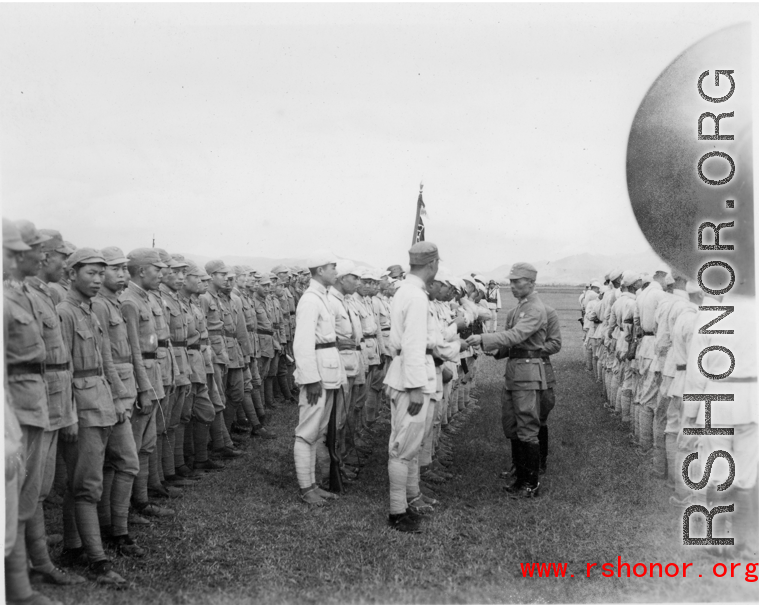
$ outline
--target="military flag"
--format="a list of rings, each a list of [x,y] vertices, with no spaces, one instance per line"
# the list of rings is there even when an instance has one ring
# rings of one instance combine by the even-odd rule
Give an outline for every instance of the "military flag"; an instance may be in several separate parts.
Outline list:
[[[420,183],[420,189],[417,204],[416,216],[413,239],[412,240],[412,245],[421,241],[425,241],[425,227],[423,219],[427,216],[425,206],[422,195],[423,183]]]

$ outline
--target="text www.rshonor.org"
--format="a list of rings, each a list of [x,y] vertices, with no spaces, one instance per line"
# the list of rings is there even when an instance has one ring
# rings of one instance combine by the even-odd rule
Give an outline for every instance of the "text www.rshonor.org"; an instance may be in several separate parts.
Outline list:
[[[693,563],[624,563],[619,556],[618,561],[614,563],[587,563],[585,571],[585,576],[597,575],[599,571],[601,576],[610,578],[615,577],[647,577],[660,578],[691,577],[704,575],[692,569]],[[575,576],[568,568],[568,563],[520,563],[522,577],[543,578],[562,578]],[[715,563],[710,570],[711,574],[716,577],[739,577],[743,575],[746,582],[756,582],[758,577],[756,573],[759,562],[747,563],[729,562],[731,563]]]

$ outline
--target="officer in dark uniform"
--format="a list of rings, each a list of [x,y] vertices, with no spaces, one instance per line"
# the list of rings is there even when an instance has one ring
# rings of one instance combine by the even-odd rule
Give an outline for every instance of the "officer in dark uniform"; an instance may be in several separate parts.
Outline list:
[[[481,345],[484,351],[508,349],[508,358],[505,375],[505,386],[502,398],[502,420],[504,432],[512,445],[512,458],[516,467],[517,481],[507,489],[514,498],[535,498],[539,492],[540,449],[539,445],[540,417],[540,393],[547,388],[545,367],[542,359],[547,327],[547,316],[545,306],[534,291],[537,271],[532,265],[525,263],[515,263],[512,267],[508,277],[513,295],[519,301],[515,309],[510,310],[506,318],[506,329],[501,332],[469,336],[466,342],[471,346]]]

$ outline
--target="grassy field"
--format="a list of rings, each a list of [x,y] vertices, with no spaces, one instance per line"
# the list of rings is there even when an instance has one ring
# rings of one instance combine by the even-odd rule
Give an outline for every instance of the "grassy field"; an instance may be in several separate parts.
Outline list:
[[[551,450],[541,499],[516,502],[505,497],[498,474],[509,458],[499,419],[503,363],[483,357],[477,374],[481,409],[455,438],[455,477],[438,490],[444,504],[425,522],[423,535],[403,535],[387,528],[387,475],[383,433],[357,484],[340,500],[323,509],[310,510],[298,500],[290,438],[298,414],[294,407],[277,411],[273,422],[282,439],[248,444],[245,456],[229,464],[224,472],[208,476],[174,502],[178,516],[132,532],[149,553],[143,560],[117,559],[115,568],[134,584],[130,591],[114,592],[88,585],[71,589],[41,588],[45,593],[72,604],[135,603],[231,604],[236,603],[421,603],[562,602],[631,602],[756,600],[757,584],[711,576],[712,560],[681,545],[680,512],[668,506],[669,493],[638,462],[619,424],[604,412],[600,388],[584,370],[577,305],[579,290],[544,288],[540,296],[560,313],[564,347],[554,360],[557,376],[557,404],[550,419]],[[586,564],[616,562],[619,556],[623,562],[693,562],[686,578],[604,578],[597,566],[588,578]],[[566,578],[523,578],[520,566],[522,562],[568,563]],[[60,509],[49,509],[59,529]],[[513,300],[507,289],[502,298],[507,307]]]

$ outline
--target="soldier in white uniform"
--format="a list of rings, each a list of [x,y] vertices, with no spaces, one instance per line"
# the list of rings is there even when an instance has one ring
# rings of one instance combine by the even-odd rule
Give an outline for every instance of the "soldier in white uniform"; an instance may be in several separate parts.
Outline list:
[[[293,347],[296,367],[295,378],[300,387],[299,402],[299,422],[295,432],[294,458],[301,499],[309,505],[323,506],[327,500],[338,497],[320,488],[316,480],[316,459],[330,459],[325,441],[329,419],[336,392],[346,381],[345,371],[336,345],[335,319],[330,309],[327,288],[336,282],[336,258],[328,252],[314,254],[308,261],[311,278],[310,284],[298,304],[296,318],[297,327]]]
[[[394,356],[385,378],[391,406],[391,433],[388,446],[389,456],[388,464],[390,505],[389,526],[400,531],[417,533],[421,531],[418,516],[408,509],[408,500],[419,494],[412,491],[418,488],[418,456],[424,433],[425,421],[432,394],[436,391],[436,377],[432,351],[436,338],[430,318],[426,289],[437,273],[439,262],[438,248],[432,242],[418,242],[409,250],[410,272],[396,293],[391,304],[391,327],[389,340],[390,350]]]

